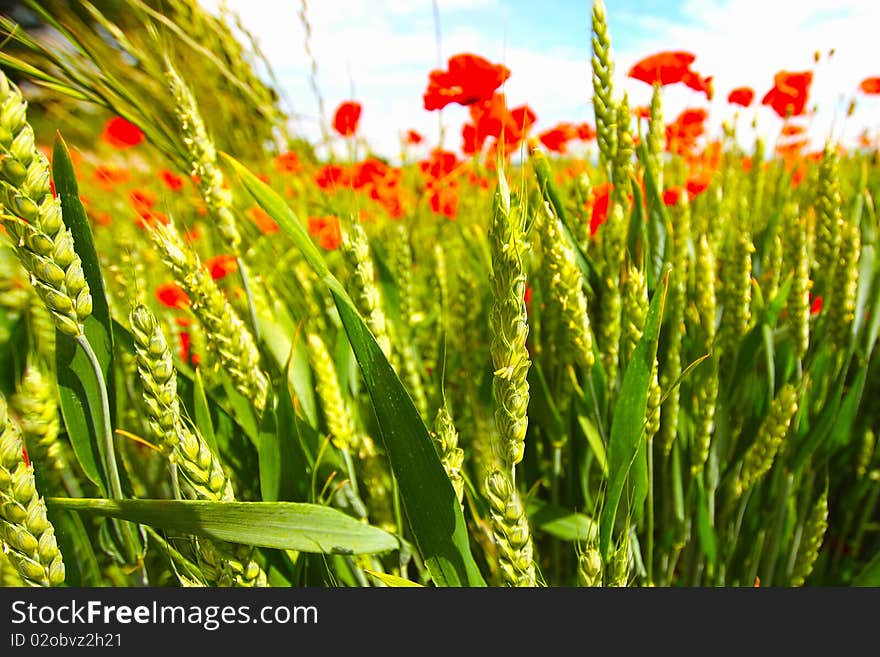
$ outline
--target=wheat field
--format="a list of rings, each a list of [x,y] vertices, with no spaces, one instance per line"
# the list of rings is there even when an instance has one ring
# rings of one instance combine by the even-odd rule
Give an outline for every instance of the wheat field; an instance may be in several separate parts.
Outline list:
[[[832,136],[813,151],[804,135],[813,71],[780,71],[771,90],[734,89],[720,133],[709,129],[703,108],[664,115],[664,93],[674,84],[711,99],[714,82],[685,50],[649,53],[626,74],[653,88],[650,106],[635,108],[614,84],[614,51],[605,6],[596,0],[591,11],[590,115],[541,129],[531,106],[508,107],[503,84],[517,72],[474,53],[457,53],[425,76],[424,110],[466,106],[470,121],[442,144],[401,125],[401,157],[373,152],[360,133],[361,103],[354,98],[328,110],[323,139],[340,147],[329,151],[293,131],[271,70],[232,12],[209,13],[194,0],[92,2],[27,1],[29,24],[0,17],[0,481],[0,583],[5,586],[448,586],[775,587],[880,585],[880,405],[878,223],[874,199],[880,191],[877,141],[846,147]],[[739,133],[757,107],[778,117],[779,132],[744,145]],[[867,78],[853,94],[858,103],[880,93],[880,78]]]

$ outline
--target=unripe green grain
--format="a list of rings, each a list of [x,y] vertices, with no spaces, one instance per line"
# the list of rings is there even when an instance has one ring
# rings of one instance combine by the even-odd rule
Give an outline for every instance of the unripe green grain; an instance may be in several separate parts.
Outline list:
[[[840,241],[837,261],[833,271],[826,314],[829,324],[829,336],[834,344],[845,345],[849,344],[852,325],[855,316],[859,279],[859,263],[861,244],[859,227],[850,222],[844,222],[840,231]]]
[[[129,318],[134,340],[138,372],[149,425],[164,452],[172,463],[176,463],[189,492],[194,498],[213,501],[234,501],[235,497],[232,485],[217,457],[199,432],[191,429],[181,417],[177,392],[177,373],[172,360],[172,355],[155,315],[145,305],[137,305],[132,309]],[[204,576],[211,586],[265,586],[267,582],[266,574],[251,557],[252,548],[244,545],[197,539],[197,552]]]
[[[545,269],[549,277],[549,288],[547,295],[549,311],[555,314],[561,334],[561,338],[558,350],[565,362],[570,362],[585,370],[592,368],[594,361],[592,336],[587,308],[587,300],[583,289],[581,273],[576,261],[574,251],[562,232],[559,220],[546,205],[540,216],[540,225],[544,247]]]
[[[602,0],[594,0],[592,8],[591,38],[592,48],[591,63],[592,67],[593,101],[600,158],[607,168],[615,161],[617,149],[616,107],[613,98],[613,80],[614,67],[611,55],[611,42],[606,19],[605,7]]]
[[[205,204],[216,220],[216,226],[224,239],[234,252],[238,252],[241,242],[241,238],[232,209],[232,192],[225,188],[223,175],[218,166],[216,149],[212,140],[208,134],[194,97],[190,89],[170,63],[166,61],[168,85],[175,103],[175,110],[184,144],[187,149],[191,176],[196,177],[198,187]]]
[[[814,277],[818,284],[820,291],[825,292],[825,287],[832,279],[837,264],[843,226],[842,203],[840,188],[839,156],[836,146],[827,141],[824,149],[823,158],[819,169],[818,188],[816,200],[816,231],[814,253],[815,264]]]
[[[798,390],[791,384],[786,384],[781,388],[772,402],[768,414],[762,423],[755,439],[744,455],[741,471],[735,485],[737,495],[741,495],[758,482],[770,469],[787,433],[792,419],[798,407]]]
[[[353,287],[353,296],[360,312],[364,316],[368,326],[386,357],[390,357],[391,346],[380,296],[379,288],[375,281],[375,273],[366,232],[356,220],[345,234],[342,247],[351,273],[351,283]]]
[[[602,585],[603,567],[600,551],[595,547],[589,547],[578,557],[578,585],[585,587],[599,587]]]
[[[344,401],[335,366],[326,345],[320,336],[313,332],[309,332],[306,337],[306,345],[311,366],[315,376],[315,382],[316,392],[321,402],[325,422],[333,443],[337,448],[348,451],[357,447],[357,436],[349,413]]]
[[[796,358],[802,359],[806,355],[810,340],[810,291],[812,284],[810,277],[810,256],[807,246],[807,227],[805,221],[800,218],[796,206],[788,205],[783,212],[786,225],[786,238],[789,248],[787,261],[793,268],[792,288],[787,301],[788,323],[793,335],[793,341]]]
[[[35,290],[52,315],[58,329],[74,338],[82,335],[82,324],[92,311],[91,293],[82,272],[81,261],[74,248],[73,238],[62,219],[61,200],[52,195],[49,185],[49,165],[45,156],[35,148],[32,128],[26,123],[26,104],[18,88],[0,71],[0,126],[13,137],[8,148],[0,148],[0,161],[7,164],[0,170],[4,175],[0,183],[0,204],[6,210],[1,219],[11,238],[15,252],[28,274]]]
[[[612,181],[614,185],[614,200],[622,206],[628,204],[628,198],[630,187],[630,177],[633,173],[634,165],[633,159],[635,150],[631,127],[631,118],[627,94],[624,95],[616,108],[616,128],[617,134],[616,138],[617,146],[613,161],[612,172]]]
[[[724,250],[721,278],[722,282],[720,299],[723,310],[718,336],[718,349],[725,353],[732,353],[748,330],[751,318],[751,288],[752,254],[755,250],[749,232],[736,227],[730,229],[728,247]]]
[[[502,173],[495,199],[495,209],[489,235],[492,252],[493,271],[492,280],[494,296],[489,315],[490,329],[492,337],[491,352],[494,367],[493,392],[495,403],[495,416],[502,446],[498,456],[511,467],[521,461],[524,449],[524,442],[528,421],[526,413],[529,397],[528,371],[531,363],[526,345],[529,329],[525,299],[526,278],[523,263],[523,256],[527,248],[524,231],[527,210],[519,204],[511,206],[510,193]]]
[[[501,470],[494,470],[486,479],[486,489],[502,578],[507,585],[531,587],[536,585],[532,540],[524,507],[513,484]]]
[[[222,364],[236,389],[250,401],[260,414],[264,409],[268,391],[268,380],[260,366],[260,355],[254,338],[206,269],[193,249],[183,241],[173,224],[157,224],[150,233],[162,258],[191,300],[193,312],[203,325],[210,340],[216,349]]]
[[[5,399],[0,396],[0,546],[19,575],[28,584],[34,586],[59,586],[64,583],[65,569],[61,553],[57,546],[54,529],[46,514],[46,505],[36,489],[33,466],[25,463],[20,428],[8,417]]]
[[[802,586],[812,571],[820,551],[828,525],[828,492],[826,488],[811,509],[805,523],[794,566],[791,582],[791,586],[796,587]]]
[[[434,423],[434,429],[432,435],[443,466],[452,484],[460,504],[462,504],[464,488],[464,481],[461,471],[463,465],[464,453],[462,449],[458,447],[458,434],[448,409],[444,404],[438,410]]]
[[[20,384],[11,400],[11,407],[18,415],[20,425],[30,458],[36,463],[43,466],[45,472],[50,476],[52,488],[60,488],[62,478],[70,471],[63,444],[58,440],[59,428],[58,408],[54,387],[45,376],[36,361],[30,361],[27,366]]]

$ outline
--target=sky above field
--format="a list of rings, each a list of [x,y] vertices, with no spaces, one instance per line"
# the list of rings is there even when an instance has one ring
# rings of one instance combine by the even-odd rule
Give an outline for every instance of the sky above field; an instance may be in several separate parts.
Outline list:
[[[430,70],[445,67],[448,56],[469,51],[505,65],[513,72],[504,89],[511,107],[526,103],[538,114],[538,132],[560,121],[594,123],[590,74],[590,0],[437,0],[439,33],[432,0],[311,0],[305,10],[311,29],[309,44],[317,65],[317,81],[328,121],[339,102],[353,98],[364,105],[359,132],[377,153],[392,157],[399,153],[400,134],[410,128],[421,132],[433,146],[439,135],[438,113],[424,111],[422,101]],[[778,70],[815,71],[809,106],[818,109],[803,121],[814,144],[819,146],[830,133],[850,144],[866,126],[876,132],[880,125],[880,97],[868,97],[856,91],[863,78],[880,75],[877,27],[880,23],[880,1],[855,0],[779,2],[775,0],[606,0],[614,60],[616,90],[626,90],[632,107],[649,103],[650,86],[625,76],[633,62],[662,50],[688,50],[697,56],[692,68],[704,76],[714,75],[715,96],[712,101],[680,84],[664,89],[664,116],[670,121],[685,107],[703,107],[710,111],[709,129],[717,130],[722,120],[734,116],[726,96],[733,87],[751,86],[758,95],[754,106],[740,112],[739,133],[746,146],[753,142],[752,120],[756,118],[759,132],[773,142],[783,122],[769,108],[759,104]],[[320,136],[318,103],[310,85],[310,68],[299,0],[225,0],[256,38],[274,68],[299,133],[314,141]],[[468,119],[467,108],[451,105],[441,113],[446,133],[444,147],[459,150],[461,125]],[[853,96],[858,100],[855,114],[846,120],[846,109]],[[202,0],[209,9],[216,6],[218,0]],[[817,65],[813,60],[816,50],[823,54]]]

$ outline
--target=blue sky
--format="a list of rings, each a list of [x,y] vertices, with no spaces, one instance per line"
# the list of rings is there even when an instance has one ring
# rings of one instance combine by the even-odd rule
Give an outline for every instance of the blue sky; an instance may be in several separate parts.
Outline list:
[[[716,129],[733,114],[725,99],[731,87],[751,85],[760,98],[771,86],[776,70],[803,71],[814,67],[813,52],[835,49],[834,58],[824,56],[816,67],[811,99],[820,109],[805,122],[817,146],[830,134],[845,141],[854,139],[863,125],[880,129],[880,99],[860,97],[856,113],[848,122],[843,120],[845,109],[861,78],[880,74],[876,31],[880,21],[880,3],[873,0],[858,0],[778,2],[773,0],[607,0],[606,5],[616,67],[616,92],[628,94],[632,105],[647,104],[650,87],[624,75],[636,60],[662,50],[686,49],[697,55],[693,68],[704,75],[714,75],[716,96],[713,102],[679,84],[665,89],[664,114],[669,120],[687,106],[704,107],[710,111],[710,127]],[[435,145],[439,134],[437,114],[424,111],[420,101],[431,69],[438,66],[432,0],[311,0],[307,7],[326,121],[340,101],[352,98],[364,104],[360,133],[377,152],[393,157],[399,150],[399,134],[410,127],[420,131]],[[443,60],[458,52],[472,52],[508,66],[513,72],[505,87],[510,106],[526,103],[538,114],[537,130],[548,128],[558,121],[593,122],[589,61],[590,0],[438,0]],[[226,0],[256,36],[275,69],[297,119],[295,129],[313,140],[320,134],[317,102],[311,88],[298,0]],[[755,138],[749,124],[755,120],[759,132],[772,142],[782,124],[769,108],[755,105],[740,117],[741,137],[747,146]],[[468,118],[466,109],[452,105],[443,112],[447,147],[455,149],[460,145],[460,125]],[[218,0],[203,0],[210,8]]]

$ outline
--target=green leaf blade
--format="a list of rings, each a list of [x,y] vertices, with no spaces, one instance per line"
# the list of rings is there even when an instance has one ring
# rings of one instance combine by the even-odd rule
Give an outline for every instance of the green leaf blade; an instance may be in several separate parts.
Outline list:
[[[372,554],[396,550],[399,544],[395,537],[380,529],[361,522],[337,510],[320,505],[286,502],[225,502],[178,500],[114,500],[50,498],[46,501],[52,506],[127,520],[173,532],[196,535],[216,540],[270,548],[325,554]]]

